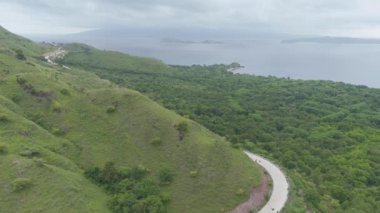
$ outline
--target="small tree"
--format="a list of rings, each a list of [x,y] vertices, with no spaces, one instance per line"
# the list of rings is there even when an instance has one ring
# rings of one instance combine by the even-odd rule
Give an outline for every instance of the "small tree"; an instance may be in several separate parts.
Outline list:
[[[186,133],[190,130],[188,130],[189,125],[187,121],[186,120],[182,120],[184,121],[181,121],[175,125],[175,127],[177,130],[179,134],[179,139],[182,140],[183,140],[183,137],[184,139]]]
[[[20,49],[18,49],[14,52],[16,52],[16,58],[20,60],[26,60],[26,58],[22,50]]]

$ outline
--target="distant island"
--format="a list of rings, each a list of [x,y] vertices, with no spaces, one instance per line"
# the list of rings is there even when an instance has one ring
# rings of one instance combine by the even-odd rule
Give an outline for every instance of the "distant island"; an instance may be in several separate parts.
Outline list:
[[[165,38],[161,39],[161,42],[164,43],[174,43],[191,44],[221,44],[224,42],[214,40],[210,40],[196,41],[188,40],[184,40],[173,38]]]
[[[290,39],[282,40],[282,43],[323,43],[342,44],[380,44],[380,39],[372,39],[362,38],[342,37],[334,37],[327,36],[323,37],[320,37],[304,38]]]

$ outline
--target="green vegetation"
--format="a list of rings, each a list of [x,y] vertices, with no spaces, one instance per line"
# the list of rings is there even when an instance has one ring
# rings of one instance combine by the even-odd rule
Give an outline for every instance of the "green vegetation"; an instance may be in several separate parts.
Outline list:
[[[151,144],[157,146],[162,144],[162,142],[161,138],[157,137],[156,137],[151,140]]]
[[[156,213],[167,212],[166,207],[164,204],[168,202],[164,195],[161,195],[160,189],[158,184],[147,177],[149,172],[145,167],[135,167],[126,171],[116,169],[114,163],[108,161],[105,165],[103,169],[97,167],[90,169],[85,172],[85,176],[92,180],[99,185],[105,188],[106,191],[111,194],[112,198],[108,201],[108,205],[113,212],[118,213],[143,213],[147,212],[152,213]]]
[[[13,55],[18,58],[20,57],[21,60],[25,60],[25,57],[28,55],[32,57],[36,57],[39,56],[48,50],[51,50],[53,47],[50,45],[40,45],[33,42],[20,36],[14,34],[8,31],[2,27],[0,25],[0,51],[7,52],[12,55]]]
[[[176,128],[178,132],[179,138],[182,141],[184,139],[185,135],[189,130],[188,131],[188,126],[189,126],[187,121],[181,121],[175,125],[175,129]]]
[[[12,183],[12,187],[15,192],[21,191],[31,186],[32,184],[31,185],[31,180],[27,178],[19,178],[15,179]]]
[[[26,58],[22,50],[20,49],[19,49],[15,51],[16,53],[16,58],[20,60],[26,60]]]
[[[194,121],[188,120],[154,102],[150,99],[135,91],[121,87],[80,68],[65,69],[50,64],[40,59],[41,53],[49,51],[52,47],[48,45],[39,45],[0,29],[0,141],[1,145],[0,162],[0,212],[81,212],[127,212],[131,210],[135,212],[223,212],[231,209],[246,199],[251,187],[259,183],[261,173],[241,151],[233,148],[225,139],[211,132]],[[104,175],[101,182],[84,177],[86,172],[97,167]],[[131,67],[144,66],[146,60],[155,68],[158,61],[152,59],[144,59],[133,64],[134,59],[123,63],[131,63]],[[181,141],[178,136],[179,130],[174,126],[184,120],[187,124]],[[21,49],[27,60],[20,60],[15,57],[14,49]],[[80,48],[84,51],[93,51],[84,45],[74,44],[71,48]],[[126,171],[127,177],[119,180],[119,173],[124,172],[124,168],[133,168]],[[115,186],[125,187],[115,194],[109,190]],[[244,196],[236,196],[235,191],[240,188],[244,190]],[[158,138],[163,142],[158,145],[152,145],[153,138]],[[197,179],[190,177],[189,172],[198,171]],[[107,53],[113,56],[118,55],[122,58],[123,54]],[[107,162],[115,162],[112,166],[108,164],[104,167]]]
[[[6,154],[7,152],[7,145],[2,143],[0,143],[0,154]]]
[[[94,49],[87,53],[77,52],[68,55],[60,62],[70,66],[88,68],[101,77],[144,93],[164,106],[201,123],[213,131],[228,138],[233,144],[252,150],[274,160],[284,167],[292,180],[292,196],[285,212],[304,212],[308,210],[315,212],[376,212],[380,207],[380,90],[365,87],[327,81],[304,81],[281,78],[236,74],[227,71],[230,66],[221,65],[205,66],[173,66],[163,70],[164,64],[152,68],[150,60],[146,61],[147,66],[134,69],[131,64],[125,67],[124,61],[134,60],[131,56],[126,55],[113,58],[112,65],[108,63],[90,63],[112,56],[105,52]]]

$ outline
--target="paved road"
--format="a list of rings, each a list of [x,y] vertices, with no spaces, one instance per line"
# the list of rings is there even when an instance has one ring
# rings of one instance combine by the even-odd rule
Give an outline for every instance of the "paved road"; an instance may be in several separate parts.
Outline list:
[[[283,172],[275,165],[268,160],[262,157],[247,151],[243,151],[248,155],[248,157],[264,168],[268,173],[271,177],[273,182],[273,188],[271,196],[269,200],[266,204],[259,212],[260,213],[275,213],[280,212],[283,207],[284,207],[288,197],[288,190],[289,186],[285,176]]]

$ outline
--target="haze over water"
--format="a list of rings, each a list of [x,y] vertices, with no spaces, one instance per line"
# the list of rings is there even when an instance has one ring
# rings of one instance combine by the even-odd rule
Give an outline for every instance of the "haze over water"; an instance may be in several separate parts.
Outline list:
[[[164,42],[160,39],[156,38],[130,38],[113,40],[111,39],[88,39],[80,40],[102,49],[108,49],[121,51],[129,53],[133,55],[153,57],[161,60],[169,64],[181,65],[204,64],[208,65],[213,64],[237,62],[246,67],[237,72],[266,76],[270,75],[280,77],[289,77],[293,79],[320,80],[329,80],[338,81],[360,85],[365,85],[371,87],[380,88],[380,44],[334,44],[312,43],[282,43],[281,39],[237,40],[224,40],[219,44]]]

